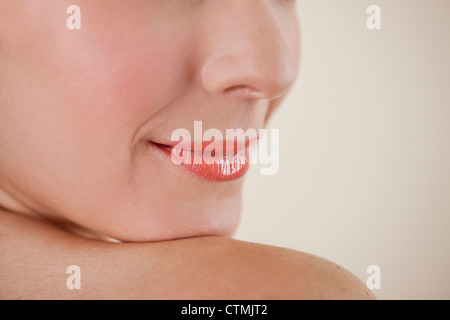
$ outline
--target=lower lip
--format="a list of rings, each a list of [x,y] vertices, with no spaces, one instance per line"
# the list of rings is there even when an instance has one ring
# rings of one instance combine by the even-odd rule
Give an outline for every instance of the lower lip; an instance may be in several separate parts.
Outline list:
[[[173,154],[171,153],[175,152],[175,157],[181,157],[184,152],[185,157],[190,158],[190,163],[180,163],[179,166],[200,177],[215,181],[228,181],[237,179],[245,175],[249,168],[249,144],[247,143],[238,154],[230,154],[215,157],[216,162],[211,158],[207,159],[207,157],[202,155],[201,153],[196,155],[193,152],[180,149],[172,150],[175,148],[165,146],[151,142],[150,143],[165,154],[174,165],[178,165],[172,160]],[[196,156],[201,159],[201,163],[194,163],[194,159]],[[205,144],[202,149],[205,150],[206,145]]]

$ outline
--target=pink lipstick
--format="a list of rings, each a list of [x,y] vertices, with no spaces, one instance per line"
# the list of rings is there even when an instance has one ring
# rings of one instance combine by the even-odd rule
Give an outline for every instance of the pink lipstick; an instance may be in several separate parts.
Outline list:
[[[209,180],[220,181],[228,181],[240,178],[248,171],[249,165],[249,148],[255,140],[243,142],[231,141],[195,142],[187,144],[180,143],[175,145],[150,142],[165,154],[173,164],[178,165],[197,175]]]

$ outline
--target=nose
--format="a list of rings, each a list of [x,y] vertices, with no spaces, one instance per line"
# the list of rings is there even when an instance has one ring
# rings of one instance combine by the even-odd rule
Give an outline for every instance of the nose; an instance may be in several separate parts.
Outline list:
[[[290,42],[298,41],[291,36],[297,34],[297,23],[287,23],[280,20],[282,16],[276,11],[281,9],[271,0],[219,0],[210,2],[212,7],[214,2],[214,19],[210,18],[204,25],[206,32],[203,38],[202,46],[207,52],[201,72],[202,86],[211,94],[236,94],[245,98],[273,100],[285,93],[295,80],[297,73],[297,56],[296,45]]]

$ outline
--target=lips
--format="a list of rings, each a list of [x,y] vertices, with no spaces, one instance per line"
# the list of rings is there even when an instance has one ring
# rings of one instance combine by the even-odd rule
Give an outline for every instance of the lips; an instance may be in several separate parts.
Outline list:
[[[188,170],[192,173],[209,180],[218,181],[228,181],[237,179],[243,176],[248,171],[249,165],[249,149],[253,141],[240,142],[234,141],[228,141],[224,141],[181,143],[177,144],[149,142],[164,153],[173,164]]]

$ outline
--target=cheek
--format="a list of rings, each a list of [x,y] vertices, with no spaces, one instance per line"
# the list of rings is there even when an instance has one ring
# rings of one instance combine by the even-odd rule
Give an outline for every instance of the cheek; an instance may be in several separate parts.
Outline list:
[[[10,74],[17,84],[12,89],[23,94],[11,109],[12,114],[6,131],[14,142],[10,143],[12,158],[21,160],[10,164],[11,171],[23,175],[23,189],[29,189],[33,181],[39,181],[39,190],[33,190],[37,198],[47,198],[66,203],[101,203],[98,197],[111,198],[112,192],[125,187],[132,170],[133,138],[141,126],[175,97],[184,87],[183,73],[186,56],[180,47],[184,44],[175,37],[170,41],[146,29],[125,21],[105,28],[87,24],[85,30],[69,31],[63,28],[57,29],[50,41],[31,45],[23,54],[15,58],[16,70]],[[57,204],[49,204],[45,207],[59,208]]]
[[[139,129],[145,122],[168,104],[185,86],[182,73],[183,67],[183,58],[179,55],[184,51],[179,48],[175,39],[170,42],[164,41],[155,35],[135,32],[140,29],[130,25],[130,29],[110,29],[107,35],[103,32],[94,33],[86,38],[81,35],[75,35],[76,41],[65,43],[59,52],[66,52],[60,61],[62,65],[56,68],[64,75],[70,75],[59,87],[58,99],[65,109],[61,122],[66,127],[63,131],[70,135],[67,141],[71,141],[76,150],[71,150],[72,159],[78,159],[80,169],[85,177],[90,174],[92,182],[107,190],[103,184],[110,184],[112,179],[116,177],[114,184],[119,188],[124,185],[125,179],[133,172],[131,167],[134,139]],[[123,33],[124,39],[119,38]],[[78,50],[74,50],[75,43]]]
[[[186,57],[182,48],[183,43],[174,38],[170,41],[131,22],[120,22],[111,26],[106,30],[98,27],[99,23],[89,27],[89,31],[79,33],[63,31],[58,42],[58,54],[52,67],[57,71],[61,79],[56,89],[58,102],[64,105],[67,125],[78,131],[78,135],[95,143],[97,136],[98,142],[113,149],[129,148],[136,132],[146,121],[163,108],[184,88],[183,71]]]
[[[127,138],[142,124],[150,117],[161,109],[175,97],[184,86],[180,70],[182,70],[182,59],[177,59],[177,55],[173,47],[158,43],[158,39],[148,39],[147,43],[131,40],[127,43],[120,42],[110,43],[99,38],[96,44],[87,43],[75,55],[71,49],[63,60],[64,67],[58,68],[62,74],[70,76],[60,87],[61,99],[65,101],[71,118],[80,119],[79,124],[87,124],[90,134],[97,130],[99,125],[106,130],[110,129]]]

